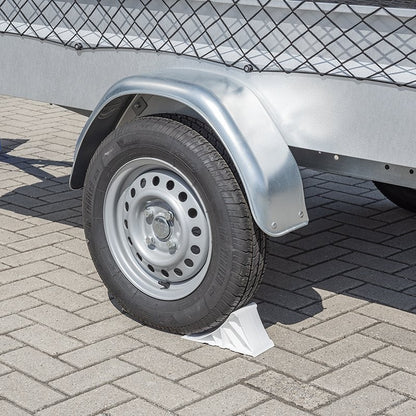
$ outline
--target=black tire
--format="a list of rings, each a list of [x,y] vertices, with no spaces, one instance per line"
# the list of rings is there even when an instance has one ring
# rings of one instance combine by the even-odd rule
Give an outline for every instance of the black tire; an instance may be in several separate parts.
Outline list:
[[[378,189],[385,197],[398,206],[402,208],[412,212],[416,212],[416,189],[409,188],[385,183],[377,182],[373,182]]]
[[[261,280],[263,274],[265,253],[265,237],[253,221],[243,192],[233,172],[218,150],[203,136],[192,128],[177,121],[163,117],[148,117],[138,119],[115,130],[101,144],[91,160],[85,180],[83,200],[84,227],[90,253],[102,280],[121,306],[134,318],[144,324],[158,329],[181,334],[200,332],[219,326],[229,314],[249,301]],[[207,223],[210,245],[205,244],[206,262],[195,276],[183,281],[170,281],[166,275],[181,279],[170,270],[163,270],[152,250],[165,256],[165,243],[181,248],[181,240],[177,245],[162,239],[169,235],[177,235],[176,227],[186,229],[193,220],[187,217],[186,223],[174,224],[182,218],[168,203],[178,196],[174,192],[181,187],[187,187],[188,199],[200,204],[197,209],[201,228]],[[133,204],[155,191],[165,193],[142,213],[141,208],[134,212]],[[150,229],[151,237],[146,238],[147,249],[135,236],[141,236],[143,228]],[[174,217],[174,221],[162,220],[157,212],[167,209]],[[132,254],[137,250],[138,257],[133,265],[127,246],[131,247]],[[171,191],[166,190],[169,176],[177,186]],[[126,223],[124,232],[129,243],[123,242],[123,233],[118,221]],[[152,185],[148,175],[159,175],[157,185]],[[150,272],[146,256],[156,261]],[[145,188],[136,185],[142,183],[141,177],[148,177]],[[130,201],[121,215],[124,200]],[[167,298],[178,289],[179,295]],[[129,218],[137,219],[138,227]],[[162,227],[155,227],[156,218]],[[130,239],[129,232],[135,233]],[[138,165],[136,170],[130,167]],[[182,207],[178,201],[180,212]],[[143,207],[137,202],[137,207]]]

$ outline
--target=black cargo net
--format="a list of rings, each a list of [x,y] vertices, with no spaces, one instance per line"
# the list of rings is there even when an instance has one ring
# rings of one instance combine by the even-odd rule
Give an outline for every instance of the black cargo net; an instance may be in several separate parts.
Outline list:
[[[416,88],[416,2],[405,0],[397,1],[377,0],[335,1],[237,0],[207,1],[197,0],[150,0],[146,1],[106,0],[51,1],[33,0],[0,0],[0,32],[36,38],[79,49],[92,49],[101,48],[146,50],[171,53],[205,60],[248,71],[267,72],[278,71],[287,73],[298,72],[351,77],[357,79],[373,80]]]

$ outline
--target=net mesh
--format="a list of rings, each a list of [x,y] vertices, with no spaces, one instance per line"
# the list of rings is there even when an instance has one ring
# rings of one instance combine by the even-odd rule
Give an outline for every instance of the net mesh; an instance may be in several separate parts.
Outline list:
[[[416,88],[416,6],[414,1],[359,0],[347,1],[241,0],[204,1],[200,0],[102,0],[54,1],[32,0],[0,0],[0,32],[36,38],[79,49],[94,49],[101,48],[147,50],[188,56],[250,71],[264,72],[269,71],[314,73],[322,75],[332,75],[379,81]]]

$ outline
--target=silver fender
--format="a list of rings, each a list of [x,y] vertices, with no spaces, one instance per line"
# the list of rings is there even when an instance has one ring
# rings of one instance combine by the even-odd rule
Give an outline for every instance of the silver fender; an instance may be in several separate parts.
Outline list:
[[[82,187],[90,157],[100,143],[122,117],[121,109],[117,114],[117,105],[112,122],[107,121],[112,117],[103,117],[103,112],[111,113],[112,103],[119,103],[126,97],[126,103],[130,103],[137,96],[155,96],[173,100],[193,110],[199,117],[207,122],[219,137],[234,163],[246,192],[253,217],[260,228],[269,236],[280,236],[306,225],[308,220],[304,198],[302,181],[297,164],[273,119],[255,93],[240,81],[222,74],[192,70],[184,70],[160,75],[130,77],[120,81],[108,90],[88,120],[77,142],[74,165],[70,181],[71,188]]]

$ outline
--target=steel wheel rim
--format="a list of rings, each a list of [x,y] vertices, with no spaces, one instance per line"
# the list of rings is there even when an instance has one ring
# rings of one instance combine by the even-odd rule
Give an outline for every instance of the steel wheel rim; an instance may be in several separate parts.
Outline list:
[[[137,289],[154,298],[162,300],[176,300],[188,296],[200,285],[205,276],[210,262],[212,249],[212,239],[210,223],[206,208],[199,194],[187,177],[170,163],[154,158],[138,158],[127,163],[118,170],[109,183],[104,199],[103,214],[104,228],[108,245],[115,261],[124,275]]]

